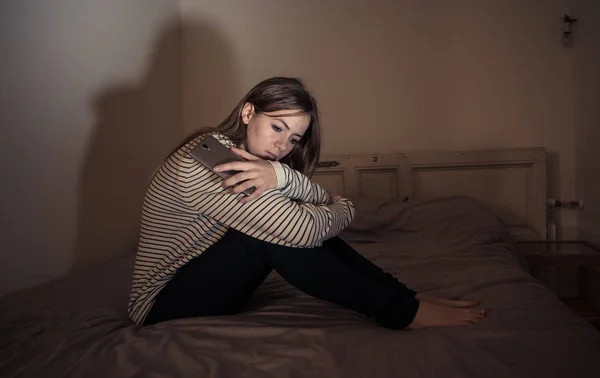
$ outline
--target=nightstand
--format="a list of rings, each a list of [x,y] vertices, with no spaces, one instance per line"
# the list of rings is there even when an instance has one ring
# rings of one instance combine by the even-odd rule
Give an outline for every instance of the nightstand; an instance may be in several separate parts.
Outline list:
[[[532,275],[547,285],[569,307],[580,316],[600,330],[600,248],[586,242],[571,241],[563,242],[520,242],[517,249],[525,259]]]

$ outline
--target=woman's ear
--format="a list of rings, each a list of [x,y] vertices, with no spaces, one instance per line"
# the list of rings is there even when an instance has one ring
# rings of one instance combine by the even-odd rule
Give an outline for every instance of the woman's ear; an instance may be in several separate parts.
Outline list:
[[[247,102],[242,109],[241,116],[242,120],[245,125],[247,125],[254,114],[254,105],[248,102]]]

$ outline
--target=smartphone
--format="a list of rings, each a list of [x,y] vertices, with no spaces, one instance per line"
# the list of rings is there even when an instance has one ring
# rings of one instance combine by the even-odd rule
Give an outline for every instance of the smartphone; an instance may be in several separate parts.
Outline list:
[[[202,164],[212,170],[215,166],[226,163],[238,161],[245,162],[246,160],[236,154],[217,140],[216,138],[211,135],[206,135],[191,152],[191,155]],[[228,178],[241,171],[237,171],[231,170],[230,171],[214,172],[224,179]],[[254,192],[255,188],[252,187],[245,190],[242,194],[248,196]]]

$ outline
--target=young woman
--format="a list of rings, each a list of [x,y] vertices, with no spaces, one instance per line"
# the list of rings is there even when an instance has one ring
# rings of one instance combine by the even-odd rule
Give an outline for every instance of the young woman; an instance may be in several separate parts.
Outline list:
[[[475,323],[485,316],[485,310],[476,308],[477,303],[421,296],[363,257],[337,236],[354,218],[354,206],[347,199],[329,194],[310,180],[320,157],[320,127],[316,101],[299,79],[276,77],[259,83],[247,93],[223,122],[214,129],[202,130],[190,137],[171,153],[155,173],[149,185],[143,206],[141,230],[128,312],[134,323],[148,325],[173,319],[237,313],[273,268],[291,284],[307,294],[361,313],[388,329],[399,329]],[[240,171],[225,181],[191,157],[190,151],[209,133],[248,161],[223,164],[215,169]],[[246,197],[241,192],[252,186],[256,189]]]

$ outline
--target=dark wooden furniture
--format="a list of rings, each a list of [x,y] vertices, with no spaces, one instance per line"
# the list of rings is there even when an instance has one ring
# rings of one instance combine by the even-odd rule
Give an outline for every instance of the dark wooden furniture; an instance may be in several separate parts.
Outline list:
[[[552,289],[563,302],[580,316],[600,330],[600,248],[590,243],[579,241],[566,241],[562,242],[520,242],[517,247],[529,266],[531,274]]]

